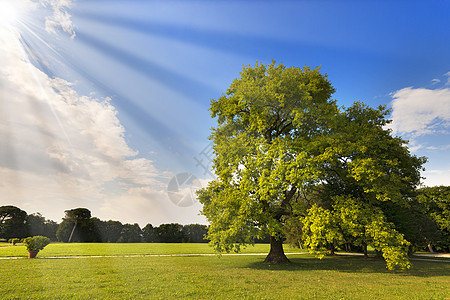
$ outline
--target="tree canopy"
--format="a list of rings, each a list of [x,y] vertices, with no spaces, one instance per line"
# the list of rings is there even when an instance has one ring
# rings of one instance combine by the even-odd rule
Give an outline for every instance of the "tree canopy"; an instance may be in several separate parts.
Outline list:
[[[288,263],[287,259],[283,252],[282,243],[287,224],[300,224],[308,248],[319,256],[332,252],[333,247],[351,240],[364,244],[368,243],[384,253],[389,269],[394,267],[407,268],[408,264],[405,254],[406,240],[386,219],[379,204],[387,201],[408,205],[408,199],[420,181],[420,169],[425,160],[409,154],[405,141],[392,135],[384,126],[390,122],[385,118],[389,112],[383,107],[374,109],[358,102],[347,108],[340,108],[331,97],[335,90],[320,69],[286,67],[273,61],[270,65],[258,64],[244,67],[239,78],[235,79],[222,97],[211,101],[211,116],[217,120],[217,126],[212,129],[211,138],[216,156],[213,167],[218,178],[197,193],[203,206],[202,212],[211,223],[208,236],[217,251],[239,251],[241,245],[253,244],[255,240],[267,234],[271,235],[271,250],[265,262]],[[353,228],[348,224],[346,232],[339,221],[345,220],[349,209],[355,213],[359,225]],[[317,231],[315,224],[326,224],[325,229]],[[292,223],[292,218],[299,220]]]
[[[9,205],[7,206],[0,206],[0,238],[6,238],[4,239],[15,238],[21,238],[26,237],[27,233],[27,228],[26,223],[27,213],[19,208],[14,206]]]

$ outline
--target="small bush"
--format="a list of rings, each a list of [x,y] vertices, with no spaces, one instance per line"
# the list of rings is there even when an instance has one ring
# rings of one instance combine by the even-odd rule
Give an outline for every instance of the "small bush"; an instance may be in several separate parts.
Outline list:
[[[19,242],[20,242],[20,239],[18,238],[11,238],[10,240],[9,238],[9,243],[13,244],[14,245]]]
[[[50,239],[48,237],[40,236],[35,236],[31,237],[28,237],[23,240],[23,242],[25,245],[28,251],[39,251],[41,250],[50,243]]]

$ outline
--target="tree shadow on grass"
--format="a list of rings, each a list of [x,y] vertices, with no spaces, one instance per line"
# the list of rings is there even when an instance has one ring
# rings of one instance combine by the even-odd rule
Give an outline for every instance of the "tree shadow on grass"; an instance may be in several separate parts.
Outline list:
[[[377,273],[396,274],[404,276],[425,277],[429,277],[450,276],[450,263],[431,261],[411,261],[412,266],[410,270],[404,271],[395,270],[391,271],[386,269],[386,264],[383,259],[375,258],[366,258],[358,256],[329,256],[325,257],[321,260],[310,256],[304,256],[290,257],[291,265],[279,265],[264,263],[262,258],[258,262],[254,262],[247,265],[245,267],[258,270],[287,271],[316,271],[320,270],[327,271],[333,271],[351,273]]]

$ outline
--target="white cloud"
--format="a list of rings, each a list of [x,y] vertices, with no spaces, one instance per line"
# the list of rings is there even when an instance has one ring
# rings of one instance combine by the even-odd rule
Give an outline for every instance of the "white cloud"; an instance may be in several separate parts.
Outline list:
[[[204,218],[197,216],[199,207],[181,208],[177,207],[168,199],[166,190],[169,174],[159,171],[148,158],[137,157],[138,153],[129,147],[125,138],[125,130],[117,117],[117,111],[108,99],[100,99],[79,95],[71,83],[59,78],[51,78],[30,63],[19,40],[20,36],[18,32],[0,28],[0,111],[0,140],[2,144],[0,148],[0,205],[16,205],[30,213],[38,211],[48,218],[58,221],[63,215],[64,210],[76,207],[86,207],[91,209],[93,215],[102,219],[115,219],[128,222],[151,223],[156,224],[166,222],[204,222]]]
[[[400,90],[394,93],[392,104],[393,111],[391,117],[393,121],[390,126],[393,130],[395,134],[406,134],[415,137],[428,134],[449,132],[450,126],[450,89],[437,89],[413,88],[409,87]]]
[[[431,80],[432,84],[436,84],[442,81],[438,79],[433,79]]]
[[[67,33],[71,35],[71,38],[74,38],[76,34],[74,28],[71,18],[71,16],[68,11],[72,6],[72,0],[39,0],[42,6],[46,7],[51,9],[53,14],[50,16],[46,17],[45,28],[48,32],[56,34],[60,29]]]
[[[447,80],[446,85],[450,85],[450,71],[446,73],[443,75],[447,77]]]
[[[426,147],[427,150],[438,151],[445,151],[450,150],[450,145],[445,145],[441,146],[430,146]]]
[[[450,184],[450,170],[429,170],[424,172],[423,172],[422,176],[426,178],[423,180],[424,185],[432,187],[433,186],[438,186],[442,185],[447,186]]]
[[[428,156],[427,170],[421,173],[424,178],[423,182],[425,186],[450,185],[450,172],[447,158],[449,154],[450,145],[448,145],[448,137],[450,133],[450,88],[436,89],[414,88],[405,88],[393,93],[392,109],[393,109],[391,117],[393,121],[389,127],[393,130],[394,134],[410,139],[409,147],[409,151]]]

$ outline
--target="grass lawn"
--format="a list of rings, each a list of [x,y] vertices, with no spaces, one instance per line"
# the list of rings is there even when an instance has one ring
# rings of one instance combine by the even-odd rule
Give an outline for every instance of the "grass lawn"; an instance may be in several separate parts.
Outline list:
[[[137,255],[195,254],[215,254],[214,250],[208,244],[194,243],[190,244],[186,243],[181,244],[175,243],[70,243],[52,243],[39,252],[38,257],[71,256],[114,256]],[[0,257],[26,257],[28,254],[24,245],[20,244],[14,246],[4,244],[8,247],[0,247]],[[254,246],[250,246],[242,250],[242,253],[268,253],[269,249],[269,244],[257,244]],[[305,252],[297,248],[284,247],[286,252]]]
[[[329,257],[319,260],[308,254],[297,254],[289,256],[293,264],[288,266],[275,266],[262,263],[264,256],[230,256],[156,257],[121,257],[45,258],[47,254],[74,249],[71,253],[78,253],[83,249],[94,255],[99,255],[105,249],[114,251],[115,255],[136,254],[197,253],[213,253],[207,245],[194,244],[50,244],[38,255],[39,259],[0,259],[0,294],[2,299],[166,299],[182,298],[203,299],[239,299],[243,298],[258,299],[290,299],[295,298],[318,299],[450,299],[450,263],[414,261],[412,269],[406,272],[394,272],[386,270],[384,261],[359,257],[341,256]],[[265,252],[269,245],[257,245],[257,248],[248,247],[247,252]],[[4,256],[6,248],[24,248],[17,246],[0,248],[0,256]]]

